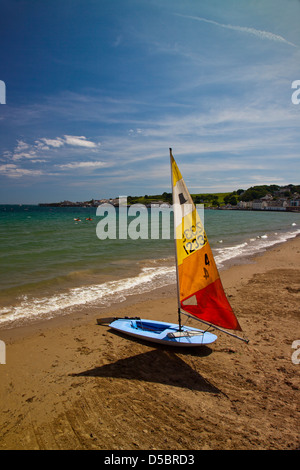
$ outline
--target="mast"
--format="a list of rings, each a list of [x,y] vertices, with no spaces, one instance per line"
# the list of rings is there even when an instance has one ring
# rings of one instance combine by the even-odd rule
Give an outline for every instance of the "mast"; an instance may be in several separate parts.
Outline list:
[[[180,295],[179,286],[178,265],[177,249],[176,236],[176,232],[175,217],[174,220],[174,234],[175,254],[176,275],[177,293],[178,313],[178,317],[179,331],[183,330],[182,329],[181,320],[181,308]],[[173,180],[173,176],[172,161],[173,157],[172,152],[172,148],[169,148],[170,153],[170,157],[171,177],[172,199],[174,205],[174,194],[173,190],[174,186]]]
[[[225,294],[215,260],[206,235],[203,224],[172,154],[172,149],[170,149],[172,194],[173,202],[175,251],[179,331],[182,331],[181,320],[181,314],[189,314],[194,318],[212,327],[229,334],[226,330],[242,330]],[[235,335],[231,334],[237,338],[243,339]],[[177,238],[184,234],[181,239]]]

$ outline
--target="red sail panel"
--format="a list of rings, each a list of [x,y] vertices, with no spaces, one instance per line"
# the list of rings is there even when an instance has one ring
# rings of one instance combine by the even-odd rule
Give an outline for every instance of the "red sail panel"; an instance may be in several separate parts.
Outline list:
[[[186,257],[178,267],[180,300],[182,309],[193,315],[210,323],[223,328],[241,330],[239,323],[226,297],[208,240],[202,248],[202,249],[194,251],[191,255]]]
[[[225,295],[220,279],[218,279],[201,290],[195,293],[191,296],[181,301],[181,306],[183,310],[207,322],[226,329],[241,330],[241,328],[235,315]]]

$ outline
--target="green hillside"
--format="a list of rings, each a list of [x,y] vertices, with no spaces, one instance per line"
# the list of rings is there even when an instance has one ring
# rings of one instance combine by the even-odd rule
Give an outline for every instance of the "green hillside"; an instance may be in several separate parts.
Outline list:
[[[211,193],[191,194],[192,197],[195,204],[203,204],[207,207],[219,207],[228,204],[235,205],[240,201],[252,201],[256,199],[259,199],[269,194],[275,199],[279,197],[292,197],[296,194],[300,194],[300,185],[294,185],[290,184],[285,186],[273,185],[263,185],[250,187],[246,190],[240,189],[231,192],[217,193]],[[146,204],[166,202],[172,204],[172,194],[165,192],[163,194],[157,195],[133,196],[129,196],[127,199],[129,204],[133,204],[138,203],[146,205]]]
[[[192,197],[195,204],[203,204],[206,206],[219,206],[225,204],[224,199],[231,193],[215,193],[211,194],[207,193],[203,193],[201,194],[191,194]],[[129,205],[138,203],[146,205],[146,204],[157,203],[161,202],[172,203],[172,194],[164,192],[163,194],[157,195],[133,196],[128,196],[127,201]]]

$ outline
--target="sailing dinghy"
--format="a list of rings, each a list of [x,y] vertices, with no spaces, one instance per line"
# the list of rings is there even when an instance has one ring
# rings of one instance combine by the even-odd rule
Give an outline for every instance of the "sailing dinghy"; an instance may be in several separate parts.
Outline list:
[[[178,308],[178,324],[168,323],[159,321],[142,319],[135,317],[116,318],[108,325],[114,330],[139,339],[172,346],[192,347],[201,346],[212,343],[217,339],[216,335],[208,331],[209,328],[217,329],[246,342],[247,340],[225,330],[241,330],[239,323],[226,297],[208,240],[202,222],[172,154],[172,149],[170,149],[171,173],[174,219],[174,230],[176,261],[176,269]],[[198,320],[207,325],[206,331],[182,325],[181,314]],[[99,324],[105,323],[107,319],[97,319]]]

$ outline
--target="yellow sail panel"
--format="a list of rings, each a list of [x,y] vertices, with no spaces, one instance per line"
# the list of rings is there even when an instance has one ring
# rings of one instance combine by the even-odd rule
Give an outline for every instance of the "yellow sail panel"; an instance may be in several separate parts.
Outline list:
[[[172,170],[171,168],[172,174],[172,178],[173,186],[176,186],[177,182],[181,180],[182,180],[182,176],[176,163],[173,156],[171,154],[171,160]]]
[[[218,326],[231,329],[241,329],[228,301],[224,292],[216,265],[202,222],[176,163],[170,150],[172,171],[172,180],[174,219],[176,243],[179,298],[182,308],[197,317]]]
[[[187,257],[192,255],[196,251],[204,247],[207,243],[207,238],[201,221],[197,210],[195,209],[191,212],[182,216],[181,223],[178,224],[176,228],[177,253],[178,255],[178,265]]]
[[[177,262],[179,267],[188,257],[192,258],[189,262],[189,267],[194,266],[191,273],[189,273],[188,277],[198,274],[195,278],[193,284],[198,283],[199,287],[203,288],[209,283],[213,281],[218,277],[218,273],[209,245],[203,224],[175,161],[172,156],[173,190],[173,195],[174,215],[177,256]],[[202,271],[202,275],[199,277],[199,271]],[[199,264],[199,257],[203,258]],[[187,280],[183,279],[181,285]],[[181,298],[187,296],[181,294]]]

